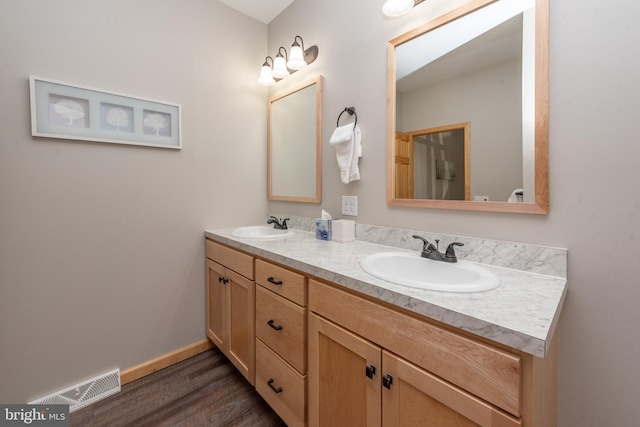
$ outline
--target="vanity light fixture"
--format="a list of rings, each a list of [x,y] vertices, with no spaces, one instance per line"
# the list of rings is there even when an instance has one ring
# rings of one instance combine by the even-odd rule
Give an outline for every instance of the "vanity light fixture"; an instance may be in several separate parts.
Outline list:
[[[397,17],[403,15],[407,13],[415,6],[424,1],[425,0],[387,0],[383,6],[383,11],[384,15],[391,17]]]
[[[260,75],[257,81],[259,85],[266,86],[273,86],[276,82],[273,77],[272,70],[272,65],[269,64],[268,60],[271,59],[271,64],[273,64],[273,57],[267,56],[263,65],[261,69]]]
[[[296,71],[305,67],[316,59],[318,55],[318,47],[314,45],[305,50],[302,37],[298,35],[294,39],[289,56],[287,58],[287,52],[284,47],[280,47],[274,61],[270,56],[267,56],[261,69],[260,76],[257,81],[259,85],[267,86],[271,86],[279,80],[285,78]],[[271,59],[271,65],[269,64],[268,59]]]

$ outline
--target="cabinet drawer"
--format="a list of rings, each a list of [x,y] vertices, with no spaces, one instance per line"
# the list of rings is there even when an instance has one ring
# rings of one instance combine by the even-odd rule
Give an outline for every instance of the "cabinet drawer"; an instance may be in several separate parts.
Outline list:
[[[307,298],[306,279],[304,275],[300,274],[262,260],[256,260],[256,282],[268,289],[302,306],[306,306],[307,302]]]
[[[310,310],[381,346],[448,381],[516,416],[520,416],[521,396],[521,360],[519,355],[513,354],[449,331],[430,323],[317,281],[309,280],[309,310]]]
[[[206,239],[206,257],[234,271],[251,280],[254,280],[254,274],[253,257],[231,248],[213,241]]]
[[[275,352],[289,363],[302,374],[306,373],[305,345],[306,341],[306,309],[301,307],[261,286],[256,286],[256,336],[259,338]]]
[[[304,426],[306,419],[306,377],[300,374],[258,339],[256,339],[256,380],[255,387],[258,392],[288,426]]]

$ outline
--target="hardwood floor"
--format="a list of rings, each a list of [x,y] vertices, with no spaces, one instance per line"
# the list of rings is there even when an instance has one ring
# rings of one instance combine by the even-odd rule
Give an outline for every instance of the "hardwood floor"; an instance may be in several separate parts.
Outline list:
[[[264,401],[255,390],[216,347],[186,360],[123,386],[120,393],[75,412],[70,415],[71,426],[83,427],[94,426],[128,426],[132,427],[159,426],[184,427],[235,426],[287,426]]]

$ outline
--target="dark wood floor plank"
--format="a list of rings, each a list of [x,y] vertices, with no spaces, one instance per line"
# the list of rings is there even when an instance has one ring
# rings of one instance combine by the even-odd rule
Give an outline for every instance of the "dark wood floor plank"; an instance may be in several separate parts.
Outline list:
[[[218,349],[215,348],[123,386],[120,393],[70,414],[72,427],[197,427],[225,426],[234,427],[272,427],[286,426],[281,420]]]

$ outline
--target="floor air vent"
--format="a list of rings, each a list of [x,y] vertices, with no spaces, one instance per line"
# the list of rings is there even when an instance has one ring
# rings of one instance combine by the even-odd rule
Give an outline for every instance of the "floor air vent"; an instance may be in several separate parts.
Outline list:
[[[28,403],[31,404],[68,404],[70,412],[74,411],[119,392],[120,390],[120,371],[117,369],[68,388]]]

